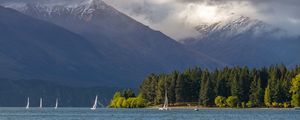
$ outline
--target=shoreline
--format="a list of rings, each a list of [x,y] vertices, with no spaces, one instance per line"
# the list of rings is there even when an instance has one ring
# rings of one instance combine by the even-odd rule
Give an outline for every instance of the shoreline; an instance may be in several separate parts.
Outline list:
[[[250,109],[255,110],[295,110],[295,108],[226,108],[210,107],[199,107],[198,110],[252,110]],[[99,109],[109,109],[113,110],[124,109],[130,109],[134,110],[135,109],[157,110],[160,108],[158,107],[154,107],[138,108],[110,108],[104,107],[106,108],[96,108]],[[169,107],[170,110],[193,110],[194,112],[195,107]],[[90,110],[90,108],[88,107],[61,107],[57,109],[83,109]],[[41,109],[42,108],[36,107],[32,107],[28,110],[49,110],[55,109],[52,107],[45,107]],[[25,107],[0,107],[0,109],[22,109],[27,110]]]
[[[283,109],[296,109],[294,108],[272,108],[264,107],[248,108],[241,108],[243,107],[237,108],[229,108],[223,107],[225,108],[215,107],[205,107],[189,106],[170,106],[167,108],[174,109],[194,109],[196,108],[200,110],[203,109],[201,110],[208,109],[215,109],[213,110],[222,109],[280,109],[278,110]],[[144,108],[146,109],[157,109],[161,107],[159,106],[151,106],[149,107]]]

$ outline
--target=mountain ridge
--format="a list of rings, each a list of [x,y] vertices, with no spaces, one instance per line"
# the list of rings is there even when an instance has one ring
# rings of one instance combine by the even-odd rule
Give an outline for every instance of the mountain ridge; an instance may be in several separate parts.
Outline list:
[[[158,72],[168,72],[176,69],[181,70],[193,66],[198,66],[212,68],[223,65],[224,64],[204,54],[200,54],[197,52],[188,49],[184,46],[178,43],[169,37],[158,31],[155,31],[146,26],[119,12],[110,6],[103,4],[101,8],[92,7],[92,12],[84,12],[85,8],[89,8],[89,6],[97,6],[99,5],[83,4],[70,9],[65,6],[60,6],[54,5],[50,7],[57,9],[54,11],[47,8],[47,4],[44,8],[43,4],[26,4],[20,12],[32,17],[55,24],[76,34],[79,35],[92,44],[92,47],[100,54],[102,59],[98,61],[105,67],[103,68],[94,68],[99,70],[97,77],[106,76],[104,79],[99,79],[85,80],[88,81],[93,81],[93,85],[101,84],[104,81],[108,81],[115,86],[136,86],[147,74]],[[77,14],[73,14],[69,11],[73,11],[77,10],[85,13],[82,17],[82,13],[74,12]],[[50,15],[48,11],[52,11]],[[38,8],[42,8],[44,9],[36,9]]]
[[[5,78],[24,79],[28,78],[43,79],[58,81],[59,79],[63,78],[67,81],[72,79],[74,83],[79,82],[74,78],[81,77],[75,75],[90,74],[96,74],[91,71],[88,73],[83,71],[90,71],[87,69],[94,69],[95,66],[103,66],[98,63],[92,65],[87,63],[93,60],[97,61],[102,59],[100,54],[96,50],[92,48],[92,44],[90,43],[82,37],[78,35],[51,23],[35,19],[29,16],[24,15],[13,10],[4,8],[1,7],[0,21],[1,29],[1,59],[2,57],[1,65],[3,69],[1,69],[1,77]],[[89,60],[79,59],[83,57],[91,60]],[[73,73],[74,77],[67,75]],[[70,78],[65,78],[67,76]]]
[[[196,49],[196,50],[207,54],[215,58],[225,62],[231,65],[237,65],[257,67],[267,66],[273,64],[279,64],[283,63],[290,67],[300,64],[300,59],[295,52],[300,51],[295,45],[300,44],[300,39],[296,37],[290,36],[286,31],[268,24],[261,21],[249,18],[250,17],[241,16],[234,19],[230,20],[226,22],[219,22],[208,25],[201,25],[194,27],[199,33],[198,37],[194,38],[187,39],[179,41],[189,47]]]

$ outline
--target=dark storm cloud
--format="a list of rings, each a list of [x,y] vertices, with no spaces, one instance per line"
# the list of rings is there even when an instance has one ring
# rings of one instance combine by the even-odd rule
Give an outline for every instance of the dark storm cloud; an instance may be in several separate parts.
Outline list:
[[[186,37],[193,36],[194,26],[187,26],[185,19],[179,18],[179,14],[187,9],[187,5],[191,4],[195,4],[212,6],[216,6],[221,10],[217,12],[240,13],[238,15],[248,16],[254,19],[258,19],[286,30],[290,33],[299,34],[300,32],[300,0],[102,0],[111,5],[120,11],[149,26],[154,29],[159,30],[176,39],[180,39]],[[20,2],[38,2],[62,2],[60,1],[72,2],[83,1],[81,0],[0,0],[0,3],[7,2],[15,1]]]
[[[174,18],[174,14],[177,14],[185,9],[183,6],[189,4],[204,4],[213,6],[217,6],[225,11],[232,12],[232,9],[244,16],[248,16],[254,19],[258,19],[286,30],[290,33],[299,34],[300,32],[300,15],[298,11],[300,11],[300,0],[104,0],[106,1],[119,9],[133,17],[141,16],[145,19],[139,19],[141,22],[146,23],[150,26],[157,26],[153,27],[160,30],[163,29],[163,32],[168,33],[168,29],[164,29],[167,27],[171,29],[170,31],[174,29],[173,25],[178,24],[185,24],[183,20],[182,23],[177,22],[181,20]],[[174,34],[167,34],[175,38],[181,38],[177,35],[175,30]],[[178,32],[182,32],[179,26],[178,28]],[[135,3],[133,4],[129,3]]]

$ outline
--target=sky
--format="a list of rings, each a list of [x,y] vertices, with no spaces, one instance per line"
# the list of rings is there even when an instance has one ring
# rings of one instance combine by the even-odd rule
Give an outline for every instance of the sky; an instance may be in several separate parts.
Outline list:
[[[153,29],[158,30],[173,38],[177,40],[193,37],[198,35],[195,29],[196,26],[203,24],[211,24],[216,22],[225,21],[229,20],[235,17],[244,16],[249,17],[253,19],[257,19],[265,22],[288,31],[291,35],[300,35],[300,0],[103,0],[108,4],[120,11]],[[7,1],[33,1],[31,0],[0,0],[0,3]],[[62,1],[60,0],[46,0],[49,1]],[[64,0],[67,1],[80,1],[78,0]],[[42,0],[33,0],[36,1],[44,1]]]
[[[126,14],[144,24],[147,25],[156,30],[159,30],[177,40],[191,37],[195,37],[197,33],[194,28],[198,25],[205,24],[209,24],[221,21],[225,21],[237,16],[245,16],[263,21],[267,23],[286,30],[293,35],[300,35],[300,0],[103,0],[107,3]]]

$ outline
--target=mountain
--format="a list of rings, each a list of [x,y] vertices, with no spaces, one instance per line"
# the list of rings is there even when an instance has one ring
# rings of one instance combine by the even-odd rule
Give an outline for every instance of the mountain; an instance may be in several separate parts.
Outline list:
[[[39,79],[50,80],[58,82],[65,82],[66,85],[71,81],[74,83],[82,83],[82,79],[98,79],[97,76],[100,72],[106,72],[98,68],[105,68],[106,63],[98,61],[106,61],[103,57],[93,46],[88,40],[78,35],[56,25],[24,15],[14,10],[0,7],[0,47],[0,74],[1,78],[14,79]]]
[[[253,67],[257,67],[266,66],[273,64],[279,64],[283,63],[291,67],[300,64],[300,58],[298,54],[300,52],[300,48],[298,46],[300,43],[299,37],[292,37],[284,30],[275,27],[271,25],[258,20],[253,19],[244,16],[240,16],[228,21],[219,22],[211,24],[206,24],[197,26],[196,29],[199,33],[198,37],[182,40],[181,42],[188,47],[196,49],[198,51],[202,52],[228,64],[233,65],[245,65]]]
[[[131,86],[136,87],[143,78],[147,75],[154,72],[168,72],[175,69],[181,70],[193,66],[198,66],[211,68],[222,66],[223,64],[211,58],[206,55],[189,49],[158,31],[155,31],[123,14],[113,8],[100,0],[92,0],[88,1],[76,2],[73,3],[69,1],[65,3],[61,2],[55,3],[22,3],[18,2],[6,3],[3,5],[17,10],[29,16],[52,23],[69,31],[83,38],[76,40],[61,37],[62,32],[57,30],[48,31],[49,36],[41,36],[45,39],[51,39],[51,42],[46,44],[39,48],[50,48],[45,50],[51,55],[46,59],[42,53],[40,57],[36,57],[36,54],[32,55],[27,55],[31,52],[21,54],[18,56],[35,56],[28,61],[32,64],[37,64],[44,65],[42,58],[46,60],[50,59],[63,57],[64,59],[57,60],[52,63],[47,63],[48,67],[42,66],[43,70],[38,67],[32,67],[26,63],[28,69],[40,70],[45,75],[50,72],[60,75],[72,76],[73,80],[66,81],[69,84],[74,84],[74,81],[90,85],[117,86]],[[31,24],[22,21],[18,18],[8,18],[2,22],[8,21],[12,19],[17,23],[8,24],[7,26],[13,25],[24,24],[28,27],[33,25],[38,27],[41,25]],[[60,50],[54,47],[61,47],[62,51],[68,49],[68,53],[61,55]],[[29,36],[44,35],[33,31]],[[18,28],[19,32],[25,31],[32,28]],[[40,40],[39,37],[28,45],[36,45],[36,41]],[[66,82],[65,78],[58,78],[55,80]],[[6,68],[13,69],[20,66],[17,65]],[[8,61],[13,61],[14,57],[6,60],[3,64]],[[33,49],[34,52],[42,52],[43,51]],[[6,49],[14,49],[15,47],[11,46]],[[39,75],[33,71],[31,75]],[[7,32],[10,27],[2,30]],[[75,57],[70,58],[69,55],[74,55]],[[24,41],[32,40],[24,38]],[[42,32],[37,29],[36,31]],[[69,72],[65,71],[66,68]],[[18,61],[23,61],[23,59]]]

